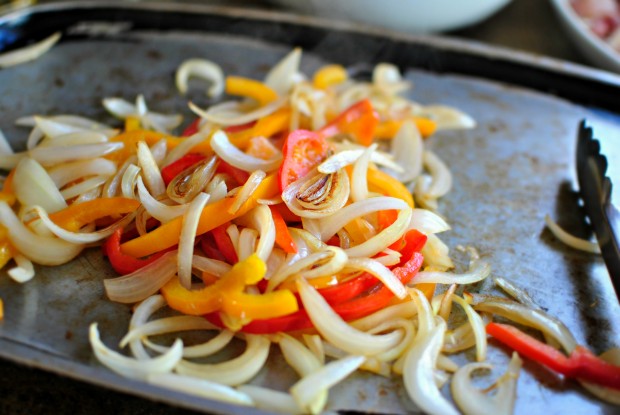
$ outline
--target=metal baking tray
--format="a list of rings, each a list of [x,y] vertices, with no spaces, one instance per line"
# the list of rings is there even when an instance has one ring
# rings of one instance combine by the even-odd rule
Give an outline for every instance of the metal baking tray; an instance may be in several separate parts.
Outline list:
[[[186,98],[178,96],[173,83],[174,70],[185,58],[200,57],[218,61],[226,72],[258,78],[294,45],[304,48],[303,69],[308,74],[326,62],[337,62],[361,73],[380,61],[394,62],[415,85],[410,97],[424,104],[439,103],[456,106],[472,115],[479,124],[473,131],[439,133],[428,143],[449,165],[455,177],[454,189],[439,206],[454,228],[443,237],[450,246],[472,245],[492,264],[493,275],[507,278],[527,289],[538,305],[567,324],[578,340],[599,352],[620,343],[620,309],[601,257],[572,250],[554,239],[544,225],[544,214],[549,214],[570,232],[583,237],[591,236],[578,201],[574,163],[577,125],[582,118],[588,119],[608,156],[612,181],[620,179],[620,78],[612,74],[543,57],[439,37],[414,37],[346,23],[327,22],[280,13],[183,4],[83,2],[48,4],[0,17],[0,51],[13,49],[61,30],[64,38],[52,50],[35,61],[0,71],[0,126],[16,149],[23,149],[27,132],[14,126],[14,120],[23,115],[76,113],[112,122],[101,106],[103,96],[120,96],[130,100],[141,93],[156,111],[189,114]],[[0,357],[104,387],[185,408],[212,413],[248,414],[262,412],[184,395],[122,378],[99,365],[92,355],[87,336],[87,326],[96,320],[107,345],[114,345],[126,330],[131,308],[106,300],[101,280],[115,275],[96,248],[70,263],[56,268],[38,267],[35,279],[24,285],[15,284],[5,275],[0,275],[0,297],[5,301],[5,317],[0,323]],[[596,400],[572,382],[564,382],[534,365],[526,364],[519,381],[516,413],[614,413],[614,407]],[[400,381],[361,374],[334,388],[329,413],[345,410],[396,413],[416,410],[407,400]],[[295,377],[275,359],[255,381],[283,387]],[[490,361],[506,363],[508,350],[495,346]],[[209,103],[200,89],[188,97],[201,105]],[[483,291],[493,290],[490,280],[473,289]]]

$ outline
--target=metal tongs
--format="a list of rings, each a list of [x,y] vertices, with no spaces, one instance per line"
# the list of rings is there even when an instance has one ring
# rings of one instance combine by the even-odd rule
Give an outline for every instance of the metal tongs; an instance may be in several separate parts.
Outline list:
[[[586,126],[585,119],[579,124],[576,160],[577,164],[577,172],[581,196],[583,200],[586,213],[589,218],[595,233],[616,294],[620,299],[620,246],[619,242],[620,230],[620,212],[611,202],[611,196],[612,186],[610,178],[606,174],[608,164],[605,156],[600,153],[600,142],[593,137],[592,128]]]

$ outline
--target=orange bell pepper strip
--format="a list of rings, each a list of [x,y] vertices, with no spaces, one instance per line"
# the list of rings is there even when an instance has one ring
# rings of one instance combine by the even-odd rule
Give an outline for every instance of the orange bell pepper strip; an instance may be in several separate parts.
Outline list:
[[[313,77],[313,84],[315,88],[322,89],[326,89],[331,86],[341,83],[348,79],[348,75],[346,70],[343,66],[336,64],[331,65],[327,65],[322,67],[317,71],[315,73]]]
[[[297,247],[295,242],[293,239],[286,223],[278,209],[271,205],[270,208],[275,226],[276,234],[275,243],[287,253],[297,253]]]
[[[379,122],[379,117],[368,98],[354,104],[345,110],[333,120],[324,127],[317,131],[321,136],[327,138],[339,134],[350,134],[361,144],[367,146],[373,142],[376,128]]]
[[[13,187],[13,181],[14,173],[15,169],[13,169],[6,178],[4,182],[2,190],[0,192],[0,200],[5,202],[11,206],[16,202],[16,198]]]
[[[287,130],[290,122],[291,112],[290,108],[284,107],[273,113],[258,120],[252,127],[236,132],[228,133],[229,139],[233,144],[242,150],[246,149],[252,137],[261,136],[269,138],[280,132]]]
[[[232,95],[246,97],[253,99],[258,102],[261,107],[271,102],[275,101],[278,97],[277,93],[272,89],[263,83],[252,79],[236,76],[227,76],[225,83],[225,90],[227,94]]]
[[[8,233],[5,227],[0,226],[0,270],[14,257],[15,251],[8,239]]]
[[[134,211],[140,206],[140,202],[136,200],[122,197],[115,197],[113,198],[100,198],[77,204],[73,204],[59,211],[49,215],[50,219],[59,226],[70,231],[76,232],[84,226],[97,220],[110,216],[126,214]]]
[[[380,139],[391,139],[396,135],[402,124],[408,118],[400,120],[393,120],[383,121],[378,124],[375,133],[375,138]],[[429,137],[436,131],[437,125],[433,120],[422,117],[411,117],[423,138]]]
[[[258,200],[271,198],[279,193],[278,183],[276,174],[271,174],[264,179],[259,185],[253,194],[241,207],[236,213],[230,213],[229,210],[234,202],[234,198],[226,198],[211,204],[206,205],[201,214],[198,225],[196,234],[201,235],[225,223],[243,215],[258,205]],[[182,224],[182,218],[180,217],[162,225],[154,230],[135,239],[126,242],[120,247],[123,253],[136,257],[143,257],[168,248],[178,243]]]
[[[367,172],[367,179],[370,190],[389,196],[401,199],[407,203],[412,209],[414,206],[413,196],[402,182],[394,178],[390,175],[375,168],[369,168]]]
[[[263,278],[266,272],[266,264],[257,255],[254,254],[234,265],[230,271],[225,274],[213,284],[199,290],[188,290],[182,287],[178,279],[174,278],[161,288],[161,292],[171,308],[189,315],[201,315],[221,310],[232,317],[254,319],[275,317],[290,314],[298,310],[298,304],[294,295],[289,290],[280,290],[267,294],[256,295],[243,292],[247,285],[255,284]]]

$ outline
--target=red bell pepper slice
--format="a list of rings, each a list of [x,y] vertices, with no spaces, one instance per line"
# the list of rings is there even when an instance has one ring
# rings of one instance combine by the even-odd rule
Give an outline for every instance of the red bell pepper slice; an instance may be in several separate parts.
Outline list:
[[[290,184],[301,178],[307,174],[327,157],[329,149],[329,145],[326,139],[318,133],[305,130],[297,130],[290,133],[285,140],[283,147],[283,161],[279,170],[279,178],[280,190],[282,191]]]
[[[277,245],[281,248],[287,253],[297,253],[297,247],[295,242],[292,237],[287,225],[280,212],[275,206],[270,206],[271,211],[275,226],[276,234],[275,241]]]
[[[227,262],[227,260],[222,253],[217,247],[212,233],[208,232],[203,235],[200,240],[200,244],[201,248],[208,258],[215,259],[223,262]]]
[[[343,302],[332,305],[333,310],[346,321],[350,321],[361,318],[385,307],[391,302],[394,297],[393,293],[381,283],[377,283],[375,278],[375,284],[365,293]],[[275,318],[262,320],[258,319],[252,321],[241,329],[242,333],[263,334],[301,330],[312,328],[313,324],[305,310],[301,309],[296,312],[288,315]],[[416,252],[411,259],[402,267],[395,268],[392,272],[405,284],[411,281],[417,273],[423,262],[423,256]],[[212,313],[204,316],[208,321],[220,327],[224,326],[218,313]]]
[[[372,106],[370,100],[364,99],[354,104],[345,110],[333,120],[317,132],[323,137],[328,137],[340,134],[349,134],[356,138],[359,143],[366,146],[370,145],[373,141],[376,129],[379,122],[379,116]]]
[[[497,323],[489,323],[486,327],[487,333],[516,351],[520,354],[545,366],[552,370],[569,378],[576,378],[610,388],[620,389],[620,366],[613,365],[604,361],[582,346],[577,346],[573,352],[568,357],[556,349],[532,337],[513,326]]]
[[[415,252],[420,252],[424,246],[428,238],[426,235],[415,229],[409,229],[402,238],[390,246],[390,248],[401,253],[401,260],[398,266],[402,266],[412,257]]]
[[[196,153],[187,153],[182,157],[166,166],[161,170],[161,174],[166,186],[179,174],[186,169],[200,162],[206,158],[204,155]]]
[[[216,170],[217,173],[223,173],[228,175],[235,181],[237,185],[241,186],[247,181],[250,175],[249,173],[245,171],[233,166],[222,160],[221,159]]]
[[[219,251],[224,257],[229,264],[236,264],[238,261],[238,256],[229,235],[227,234],[226,230],[230,223],[225,223],[215,228],[211,231],[214,238],[215,243]]]
[[[181,134],[182,137],[188,137],[193,135],[198,132],[201,119],[197,118],[191,122],[183,131]]]
[[[102,247],[104,254],[107,255],[114,270],[120,275],[124,275],[132,273],[153,262],[163,255],[167,250],[156,253],[144,259],[136,258],[122,253],[120,247],[122,232],[122,228],[118,228],[106,241]]]

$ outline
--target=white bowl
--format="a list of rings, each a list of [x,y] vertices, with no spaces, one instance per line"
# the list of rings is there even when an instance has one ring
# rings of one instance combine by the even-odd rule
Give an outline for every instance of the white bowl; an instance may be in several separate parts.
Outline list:
[[[272,2],[301,13],[336,19],[354,21],[411,33],[421,33],[436,32],[460,28],[480,22],[494,13],[512,0],[271,0]]]
[[[587,25],[571,6],[569,0],[551,0],[553,5],[565,31],[585,58],[593,64],[611,71],[620,72],[620,53],[614,49],[602,39],[591,32]]]

